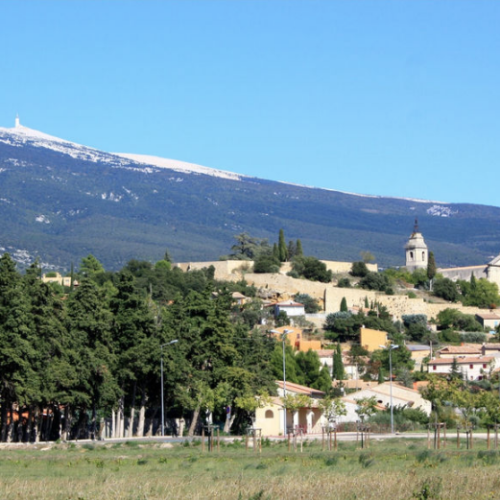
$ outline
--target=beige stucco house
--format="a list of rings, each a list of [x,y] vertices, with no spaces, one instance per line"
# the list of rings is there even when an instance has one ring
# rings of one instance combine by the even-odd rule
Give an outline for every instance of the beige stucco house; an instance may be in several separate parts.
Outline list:
[[[341,423],[357,421],[360,420],[356,412],[357,406],[356,401],[363,398],[368,398],[375,397],[380,410],[390,406],[391,400],[391,384],[387,382],[366,388],[342,399],[346,405],[347,415],[338,418],[338,422]],[[431,411],[431,405],[430,401],[425,400],[418,391],[403,386],[397,383],[392,383],[392,403],[394,407],[421,408],[428,416]]]
[[[283,381],[276,381],[278,388],[278,397],[273,397],[270,403],[262,408],[258,408],[255,413],[254,427],[261,430],[263,436],[274,436],[285,435],[286,433],[302,431],[305,434],[320,433],[323,422],[322,417],[323,413],[317,402],[325,396],[324,392],[289,382],[286,383],[286,393],[290,395],[304,395],[309,397],[309,404],[295,411],[288,410],[286,413],[286,428],[285,430],[284,410],[282,398],[284,394]]]

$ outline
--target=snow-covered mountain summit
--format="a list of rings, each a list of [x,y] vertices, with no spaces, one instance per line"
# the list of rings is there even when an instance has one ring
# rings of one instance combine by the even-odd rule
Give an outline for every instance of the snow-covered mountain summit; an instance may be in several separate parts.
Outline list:
[[[110,153],[62,139],[31,128],[26,127],[20,124],[19,118],[16,119],[14,128],[6,128],[0,127],[0,142],[17,147],[21,147],[28,144],[35,147],[44,148],[68,155],[73,158],[98,163],[104,163],[117,168],[131,168],[137,170],[142,170],[149,173],[159,168],[173,170],[179,172],[208,175],[213,177],[217,177],[234,180],[241,180],[242,175],[181,161],[153,156],[135,154],[115,153]]]
[[[87,146],[82,145],[56,137],[37,130],[26,127],[20,124],[19,118],[16,119],[14,128],[6,128],[0,127],[0,142],[16,147],[22,147],[26,145],[52,150],[64,154],[68,155],[73,158],[94,162],[102,162],[118,166],[122,166],[131,162],[125,161],[110,154]]]
[[[161,168],[165,168],[181,172],[202,174],[217,177],[234,180],[241,180],[241,178],[246,176],[230,172],[181,161],[154,156],[123,153],[114,153],[115,155],[148,165],[152,165]]]

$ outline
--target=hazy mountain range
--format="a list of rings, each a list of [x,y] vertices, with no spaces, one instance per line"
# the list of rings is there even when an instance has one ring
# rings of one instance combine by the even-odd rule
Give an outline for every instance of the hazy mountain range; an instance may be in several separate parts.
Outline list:
[[[0,128],[0,252],[8,251],[24,266],[37,256],[46,268],[69,269],[71,261],[77,265],[82,257],[92,253],[110,270],[119,269],[131,258],[158,261],[167,248],[176,261],[217,260],[220,255],[229,254],[234,234],[245,233],[277,242],[279,229],[283,227],[287,239],[301,239],[306,254],[333,260],[359,260],[361,251],[371,250],[380,266],[404,265],[404,246],[418,217],[420,229],[440,266],[483,264],[500,252],[500,208],[469,204],[447,204],[428,201],[366,196],[265,180],[168,159],[141,155],[109,153],[73,143],[16,124],[15,128]]]

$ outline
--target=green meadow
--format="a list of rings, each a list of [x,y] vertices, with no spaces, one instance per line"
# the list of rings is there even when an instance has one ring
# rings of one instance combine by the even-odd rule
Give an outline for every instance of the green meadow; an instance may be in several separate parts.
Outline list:
[[[369,449],[359,449],[359,443],[341,442],[337,451],[322,450],[321,442],[305,442],[302,452],[288,449],[286,443],[265,443],[260,454],[239,441],[229,445],[221,444],[220,451],[207,452],[198,441],[195,445],[128,442],[120,444],[57,444],[50,447],[41,445],[21,448],[0,448],[0,498],[54,500],[125,499],[129,500],[196,499],[262,500],[267,499],[408,499],[495,499],[500,497],[500,452],[486,449],[486,442],[476,440],[473,450],[457,449],[455,441],[449,440],[445,449],[427,450],[427,440],[402,439],[382,441],[371,440]]]

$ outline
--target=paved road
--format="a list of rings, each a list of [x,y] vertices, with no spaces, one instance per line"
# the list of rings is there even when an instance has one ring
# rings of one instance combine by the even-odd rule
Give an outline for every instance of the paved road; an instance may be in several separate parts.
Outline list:
[[[109,443],[123,443],[132,441],[142,443],[181,443],[195,439],[199,440],[201,436],[196,436],[192,438],[187,437],[155,436],[154,437],[130,438],[119,438],[91,441],[93,440],[87,440],[69,441],[80,444],[91,443],[97,445],[103,445]],[[427,432],[419,432],[415,433],[379,433],[370,433],[370,440],[379,440],[405,438],[410,439],[427,439],[428,435]],[[356,432],[339,432],[337,435],[337,441],[356,441],[359,437]],[[28,443],[0,443],[0,449],[11,447],[13,448],[27,446],[31,445]],[[244,436],[221,436],[220,439],[225,442],[231,442],[238,439],[244,439]],[[310,434],[304,435],[304,439],[311,440],[322,440],[322,434]],[[487,439],[487,433],[474,433],[473,439]],[[456,430],[449,430],[447,433],[447,439],[451,439],[456,437]],[[281,436],[269,437],[273,441],[279,441],[284,439]],[[38,445],[42,445],[49,446],[56,443],[52,442],[39,442]],[[465,439],[465,434],[461,432],[461,439]],[[493,442],[494,439],[494,432],[490,437]],[[433,439],[433,433],[431,433],[431,439]]]

